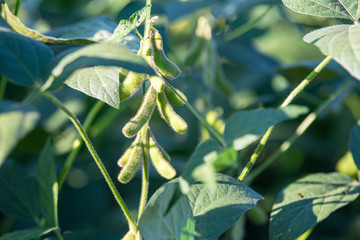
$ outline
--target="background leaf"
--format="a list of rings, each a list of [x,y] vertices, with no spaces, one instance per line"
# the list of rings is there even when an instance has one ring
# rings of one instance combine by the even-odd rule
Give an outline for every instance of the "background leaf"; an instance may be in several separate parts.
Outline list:
[[[108,104],[113,107],[118,109],[120,107],[119,84],[119,68],[115,67],[101,66],[97,66],[88,68],[76,70],[65,82],[65,84],[72,88],[82,92],[88,95],[96,98]]]
[[[2,165],[0,169],[0,211],[6,214],[22,218],[28,218],[33,219],[39,221],[40,211],[39,189],[37,184],[36,179],[27,172],[20,167],[17,163],[9,160]]]
[[[34,129],[40,117],[39,113],[31,107],[22,105],[11,101],[0,101],[0,166],[5,159],[20,140],[27,135],[30,131]]]
[[[278,124],[283,121],[284,121],[296,118],[300,115],[308,112],[308,108],[301,106],[287,106],[289,107],[275,109],[273,108],[240,111],[234,114],[230,117],[226,123],[224,135],[225,140],[229,146],[232,146],[236,150],[241,150],[245,148],[260,138],[266,131],[270,126]]]
[[[45,69],[50,61],[52,60],[53,56],[52,52],[48,46],[36,41],[12,32],[7,29],[0,27],[0,73],[16,84],[24,86],[28,86],[32,85],[42,77]]]
[[[360,190],[360,185],[358,182],[346,175],[338,173],[316,173],[300,179],[289,185],[279,193],[272,210],[270,224],[270,240],[281,239],[295,239],[326,218],[334,211],[352,202],[359,196]]]
[[[37,227],[33,228],[17,231],[9,233],[6,234],[1,237],[0,236],[0,240],[15,240],[13,239],[20,240],[30,240],[34,239],[39,238],[44,235],[56,229],[57,228],[40,227]]]
[[[285,5],[293,11],[305,14],[317,16],[336,18],[346,18],[355,21],[359,18],[360,14],[360,7],[358,1],[348,0],[282,0]]]
[[[360,170],[360,123],[358,123],[358,124],[354,126],[351,132],[350,139],[350,145],[349,147],[352,154],[354,160],[356,164],[358,169]]]
[[[49,138],[41,153],[40,158],[38,164],[37,174],[37,178],[40,190],[40,198],[43,215],[48,225],[54,227],[58,226],[58,215],[57,211],[58,197],[58,185],[56,173],[55,162],[53,151],[50,140]]]

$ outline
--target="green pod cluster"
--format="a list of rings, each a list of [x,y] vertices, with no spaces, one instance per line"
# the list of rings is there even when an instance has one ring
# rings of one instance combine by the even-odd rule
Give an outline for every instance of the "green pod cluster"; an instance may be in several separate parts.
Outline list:
[[[179,105],[184,105],[187,100],[187,98],[184,93],[183,93],[179,90],[174,88],[177,93],[181,96],[181,98],[176,94],[174,93],[170,87],[166,86],[165,86],[164,90],[166,97],[172,104]]]
[[[164,80],[157,76],[151,76],[149,80],[152,87],[158,92],[162,92],[164,90],[165,84]]]
[[[149,141],[149,153],[152,163],[159,174],[163,177],[167,179],[171,179],[175,177],[176,175],[176,170],[174,169],[170,163],[170,157],[160,145],[158,145],[153,135],[151,133]]]
[[[148,63],[152,66],[157,73],[169,79],[173,79],[178,77],[181,73],[181,70],[172,61],[168,59],[164,52],[162,38],[160,34],[157,29],[151,27],[150,32],[149,30],[148,36],[143,43],[142,50],[143,56]]]
[[[123,166],[118,176],[118,180],[122,183],[128,183],[134,176],[141,160],[143,159],[143,148],[142,144],[140,140],[141,139],[140,134],[138,134],[135,140],[130,148],[125,152],[123,156],[119,159],[118,164],[124,165]]]
[[[164,92],[159,92],[161,93],[157,93],[156,98],[157,105],[161,116],[175,132],[182,134],[186,132],[187,128],[187,124],[174,110],[166,97]]]
[[[120,87],[119,85],[120,100],[122,101],[130,97],[136,93],[143,82],[144,82],[145,78],[145,74],[136,73],[131,71],[128,71],[122,81],[121,75],[120,77]],[[120,74],[123,74],[121,71]]]
[[[155,107],[156,101],[156,90],[151,86],[150,86],[147,91],[143,99],[143,101],[138,111],[134,117],[126,124],[122,130],[124,135],[129,138],[134,137],[140,130],[150,119],[153,113]]]

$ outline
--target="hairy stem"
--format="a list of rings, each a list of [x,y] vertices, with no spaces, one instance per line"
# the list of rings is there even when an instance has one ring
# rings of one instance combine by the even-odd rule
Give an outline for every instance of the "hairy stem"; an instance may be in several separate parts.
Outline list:
[[[129,224],[130,229],[133,233],[137,231],[137,227],[135,221],[126,205],[116,187],[114,183],[110,177],[102,161],[96,151],[90,139],[84,129],[84,128],[76,117],[71,111],[67,109],[65,105],[61,102],[53,95],[47,92],[43,92],[41,93],[58,107],[67,115],[69,119],[74,125],[77,130],[85,143],[90,153],[95,161],[103,176],[105,180],[109,186],[116,200],[120,206]]]
[[[327,56],[302,82],[293,90],[283,102],[280,107],[280,108],[288,106],[297,95],[302,92],[305,87],[315,78],[331,60],[332,58],[331,56]],[[262,138],[261,138],[260,142],[255,151],[250,158],[250,159],[247,164],[242,171],[239,177],[239,181],[243,181],[244,179],[255,163],[262,150],[266,144],[275,126],[270,126]]]
[[[169,80],[165,79],[164,80],[166,84],[172,91],[175,94],[183,101],[188,108],[198,119],[209,131],[215,138],[223,147],[226,147],[226,143],[223,137],[210,125],[207,122],[197,111],[194,107],[179,94],[172,86],[168,81]]]
[[[59,192],[62,187],[77,156],[83,144],[82,138],[78,137],[73,143],[73,148],[71,152],[68,156],[66,160],[63,168],[59,176],[58,182],[59,184]],[[105,103],[101,101],[97,101],[88,114],[85,119],[84,124],[83,126],[85,131],[89,131],[88,130],[95,118],[98,113]]]
[[[2,74],[1,76],[0,89],[0,99],[1,101],[4,97],[6,87],[6,83],[7,83],[5,78]]]
[[[148,124],[147,124],[142,128],[141,132],[141,136],[143,148],[143,154],[142,177],[142,184],[140,200],[139,208],[138,213],[138,222],[144,210],[147,201],[149,182],[149,135],[149,131]]]
[[[15,16],[19,15],[18,14],[19,9],[20,5],[20,0],[17,0],[16,3],[14,13]]]
[[[64,240],[59,230],[59,229],[55,230],[54,232],[59,240]]]

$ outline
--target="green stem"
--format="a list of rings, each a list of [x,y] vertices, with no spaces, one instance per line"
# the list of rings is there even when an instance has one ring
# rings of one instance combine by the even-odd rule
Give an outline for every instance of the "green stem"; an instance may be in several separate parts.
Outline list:
[[[142,177],[142,184],[140,201],[138,213],[138,222],[144,210],[147,201],[149,182],[149,131],[148,124],[147,124],[142,128],[141,133],[141,134],[143,149],[143,156]]]
[[[54,232],[59,240],[64,240],[59,230],[59,229],[55,230]]]
[[[14,13],[15,16],[19,15],[18,14],[20,4],[20,0],[17,0],[16,3]]]
[[[247,183],[251,182],[265,170],[276,160],[291,147],[296,140],[301,136],[317,118],[320,115],[340,96],[347,92],[349,88],[353,87],[353,81],[349,80],[344,83],[338,90],[329,97],[322,103],[311,113],[307,115],[307,116],[297,128],[295,132],[288,140],[283,143],[277,151],[268,158],[258,167],[253,170],[249,175],[246,181]]]
[[[5,78],[2,74],[1,76],[0,91],[0,99],[1,101],[4,97],[6,87],[6,83],[7,83]]]
[[[166,84],[173,92],[175,94],[183,101],[188,108],[198,119],[209,131],[215,138],[223,147],[226,147],[226,143],[223,137],[210,125],[207,122],[197,111],[189,102],[180,95],[168,81],[169,80],[165,79],[164,80]]]
[[[291,92],[281,105],[280,108],[282,108],[288,106],[297,95],[315,78],[331,60],[332,58],[331,56],[327,56],[302,82]],[[244,179],[255,163],[262,150],[266,144],[275,126],[270,126],[264,135],[261,139],[260,142],[255,151],[250,158],[250,159],[247,164],[242,171],[239,177],[239,181],[243,181]]]
[[[145,23],[144,33],[144,37],[145,39],[148,35],[148,31],[150,30],[151,25],[150,21],[151,17],[151,8],[149,8],[146,16]],[[151,5],[152,3],[152,1],[150,0],[146,0],[146,5]]]
[[[58,182],[59,184],[59,192],[62,187],[65,181],[74,162],[83,144],[82,138],[78,137],[73,143],[73,148],[71,152],[68,156],[66,160],[63,168],[59,176]],[[84,122],[83,126],[85,131],[89,131],[88,130],[95,118],[98,113],[105,103],[101,101],[97,101],[88,114]]]
[[[84,128],[76,117],[71,111],[67,109],[65,105],[61,102],[53,95],[47,92],[43,92],[41,93],[58,107],[67,115],[69,119],[74,125],[77,130],[85,143],[90,153],[95,161],[101,172],[105,180],[109,186],[116,200],[120,206],[129,224],[130,229],[133,233],[137,231],[137,227],[135,221],[126,205],[118,191],[114,183],[110,177],[104,165],[96,151],[93,145],[84,129]]]

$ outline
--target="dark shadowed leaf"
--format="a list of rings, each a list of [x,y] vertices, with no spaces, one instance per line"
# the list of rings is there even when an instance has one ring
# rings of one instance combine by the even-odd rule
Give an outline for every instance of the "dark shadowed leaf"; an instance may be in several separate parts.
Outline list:
[[[260,138],[266,131],[270,126],[278,124],[284,121],[296,118],[299,116],[308,112],[308,108],[303,106],[296,106],[294,105],[283,108],[277,108],[279,109],[272,108],[252,110],[248,110],[240,111],[232,115],[228,120],[226,124],[224,135],[225,141],[227,142],[228,146],[232,146],[235,150],[241,150],[245,148]]]
[[[229,18],[234,17],[245,11],[249,10],[249,8],[253,7],[260,4],[276,4],[280,2],[279,0],[226,0],[219,4],[214,6],[214,15],[219,18]]]
[[[34,129],[40,117],[39,113],[31,107],[22,105],[11,101],[4,100],[0,102],[0,166],[5,159],[10,153],[20,140],[27,135],[30,131]]]
[[[74,231],[70,233],[67,233],[63,234],[63,236],[64,240],[117,240],[121,239],[122,235],[123,234],[108,232],[103,230],[91,228],[91,229],[82,230],[78,231]],[[58,240],[58,238],[51,238],[54,240]]]
[[[358,124],[354,126],[351,132],[350,139],[350,150],[353,156],[353,157],[358,169],[360,170],[360,123],[358,123]]]
[[[56,230],[56,228],[40,227],[37,227],[33,228],[22,230],[17,231],[5,234],[1,237],[0,236],[0,240],[31,240],[39,238],[44,235],[51,232],[51,231]]]
[[[32,39],[20,35],[10,31],[10,30],[0,27],[0,73],[16,84],[26,86],[32,85],[42,77],[45,69],[53,57],[52,51],[45,45]]]
[[[340,173],[316,173],[300,179],[291,184],[281,191],[278,196],[272,210],[270,224],[270,240],[291,239],[295,239],[326,218],[334,211],[352,202],[359,196],[360,190],[360,184],[356,181],[348,176]]]

